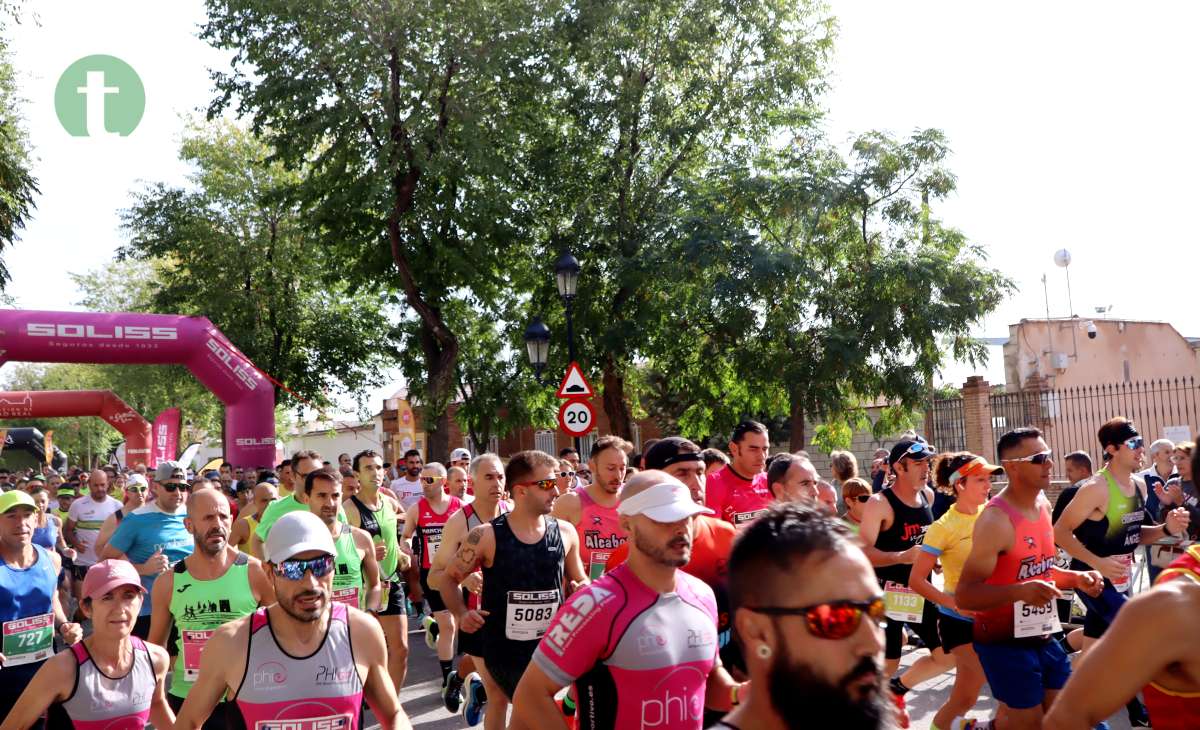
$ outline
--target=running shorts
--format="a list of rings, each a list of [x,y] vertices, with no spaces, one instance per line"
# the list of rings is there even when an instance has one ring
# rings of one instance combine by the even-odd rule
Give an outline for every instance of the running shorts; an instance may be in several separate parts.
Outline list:
[[[972,644],[973,640],[973,622],[938,611],[938,633],[943,650],[949,652],[960,646]]]
[[[934,602],[926,600],[924,606],[921,623],[909,623],[887,620],[885,627],[885,636],[886,644],[885,659],[899,659],[902,653],[903,643],[903,626],[908,625],[915,631],[930,652],[942,645],[938,633],[938,610]]]
[[[994,644],[975,643],[974,647],[994,697],[1012,709],[1028,709],[1042,705],[1046,690],[1060,690],[1068,680],[1071,670],[1069,658],[1058,641],[1050,639],[1019,643],[1014,642]]]

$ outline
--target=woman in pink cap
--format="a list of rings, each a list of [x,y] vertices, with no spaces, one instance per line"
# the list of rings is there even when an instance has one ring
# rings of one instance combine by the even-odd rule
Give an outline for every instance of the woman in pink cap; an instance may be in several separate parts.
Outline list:
[[[83,582],[81,607],[93,625],[93,634],[44,663],[1,726],[0,730],[28,730],[48,711],[47,730],[95,730],[118,727],[122,730],[138,730],[151,721],[157,728],[171,728],[176,718],[165,700],[164,679],[170,661],[165,650],[131,635],[143,598],[144,590],[134,567],[125,560],[106,559],[90,567]]]

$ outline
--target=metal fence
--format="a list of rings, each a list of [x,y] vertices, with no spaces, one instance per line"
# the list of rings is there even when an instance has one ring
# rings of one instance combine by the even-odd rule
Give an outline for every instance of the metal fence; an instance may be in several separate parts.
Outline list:
[[[961,451],[967,448],[964,410],[962,398],[933,399],[926,414],[925,436],[940,452]]]
[[[1200,418],[1198,387],[1195,378],[1187,377],[1068,388],[1060,390],[1014,392],[990,396],[993,431],[997,438],[1006,431],[1023,426],[1033,426],[1042,430],[1048,443],[1055,453],[1056,473],[1063,474],[1063,455],[1078,450],[1089,452],[1097,469],[1103,462],[1097,431],[1104,422],[1115,416],[1123,416],[1132,420],[1148,443],[1163,436],[1176,441],[1195,437]],[[992,457],[996,458],[994,442],[990,447]]]

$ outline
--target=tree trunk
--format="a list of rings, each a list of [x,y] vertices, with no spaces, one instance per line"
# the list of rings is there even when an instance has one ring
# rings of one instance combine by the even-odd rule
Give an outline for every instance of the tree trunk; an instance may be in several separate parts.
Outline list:
[[[805,449],[806,434],[805,425],[805,411],[801,392],[793,391],[790,395],[791,404],[789,421],[790,425],[790,437],[789,448],[793,453]]]
[[[618,371],[614,360],[610,356],[605,359],[603,371],[603,406],[608,419],[611,433],[627,440],[633,440],[631,415],[625,397],[625,382],[623,377]]]
[[[420,329],[420,338],[424,353],[427,371],[424,424],[427,435],[425,460],[447,463],[450,451],[450,420],[449,409],[456,391],[455,372],[459,348],[457,339],[452,337],[447,341],[439,339],[432,328],[423,320]],[[440,321],[440,311],[431,309],[437,315]]]

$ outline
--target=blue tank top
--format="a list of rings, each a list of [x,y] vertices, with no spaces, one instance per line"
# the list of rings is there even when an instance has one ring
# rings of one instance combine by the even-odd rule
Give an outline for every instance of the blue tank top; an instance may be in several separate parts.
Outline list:
[[[48,631],[50,640],[44,657],[41,651],[23,656],[20,665],[0,668],[0,677],[31,676],[53,652],[53,596],[57,587],[57,578],[50,555],[45,549],[37,545],[32,545],[37,557],[34,564],[24,569],[14,568],[6,563],[0,561],[0,627],[15,640],[16,634],[24,634],[29,637],[16,643],[6,655],[19,651],[16,644],[41,647]],[[27,622],[22,619],[34,619]]]
[[[32,541],[35,545],[39,545],[47,550],[54,550],[56,546],[58,533],[58,529],[56,525],[48,514],[46,527],[36,527],[33,532]]]

